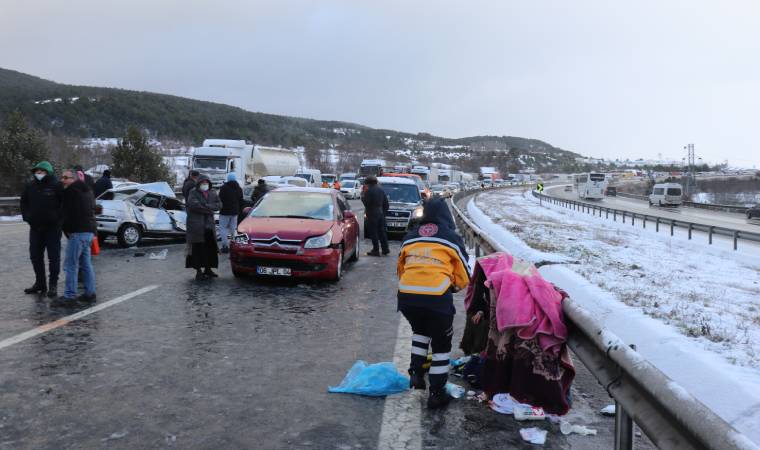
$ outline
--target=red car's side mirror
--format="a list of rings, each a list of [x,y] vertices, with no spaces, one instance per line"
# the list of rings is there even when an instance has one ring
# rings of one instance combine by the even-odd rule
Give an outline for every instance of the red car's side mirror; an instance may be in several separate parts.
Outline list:
[[[344,215],[344,219],[352,219],[356,218],[356,216],[354,212],[350,211],[346,211],[342,214]]]
[[[250,213],[252,209],[252,207],[245,207],[243,210],[243,214],[246,216],[248,216]]]

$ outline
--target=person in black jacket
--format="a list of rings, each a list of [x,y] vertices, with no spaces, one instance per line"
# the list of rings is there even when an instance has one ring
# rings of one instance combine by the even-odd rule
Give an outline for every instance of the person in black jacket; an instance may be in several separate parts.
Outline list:
[[[23,220],[30,225],[29,244],[30,257],[35,274],[35,284],[23,291],[28,294],[47,294],[49,298],[57,297],[57,284],[60,271],[60,260],[63,187],[59,181],[55,178],[52,165],[46,161],[42,161],[32,168],[34,179],[27,184],[21,196],[20,204]],[[44,254],[47,249],[49,269],[49,280],[46,279]]]
[[[229,242],[228,235],[234,239],[236,233],[238,216],[242,207],[243,199],[243,192],[237,181],[234,173],[227,174],[227,182],[223,184],[219,191],[219,198],[222,204],[220,211],[219,222],[219,228],[221,236],[221,244],[222,242],[221,253],[229,253]]]
[[[266,195],[268,191],[265,180],[263,179],[259,179],[256,186],[253,191],[251,196],[251,200],[254,207],[258,202],[258,201]]]
[[[66,247],[64,263],[64,270],[66,277],[64,295],[53,302],[51,306],[75,306],[77,300],[86,303],[91,303],[96,300],[95,285],[95,276],[91,260],[91,243],[97,228],[94,213],[95,204],[93,192],[85,182],[84,172],[79,171],[65,170],[61,178],[64,187],[63,206],[63,220],[62,229],[68,240]],[[85,293],[77,298],[77,286],[80,267],[82,271]]]
[[[188,177],[185,180],[182,187],[182,192],[185,203],[187,203],[189,193],[192,189],[196,187],[197,180],[200,174],[197,170],[191,170]]]
[[[382,255],[386,255],[390,253],[386,227],[385,215],[389,208],[388,199],[384,191],[379,187],[377,178],[373,176],[368,176],[365,181],[368,190],[362,195],[362,202],[365,207],[365,211],[367,218],[366,224],[369,238],[372,240],[372,250],[366,253],[369,256],[380,256],[380,245],[382,248]]]
[[[93,177],[85,172],[83,166],[81,165],[77,165],[73,167],[75,174],[78,172],[82,172],[84,179],[83,181],[87,186],[90,190],[94,192],[95,188],[95,181]]]
[[[114,188],[111,179],[111,171],[107,169],[103,171],[103,173],[100,179],[95,183],[94,190],[94,197],[97,198],[104,192],[108,190]]]

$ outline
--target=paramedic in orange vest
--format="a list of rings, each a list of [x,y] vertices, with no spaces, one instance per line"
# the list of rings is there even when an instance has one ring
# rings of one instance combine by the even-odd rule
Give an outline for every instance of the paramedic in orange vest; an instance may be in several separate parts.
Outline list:
[[[428,347],[432,348],[432,361],[429,371],[430,390],[427,405],[430,410],[443,407],[450,402],[450,397],[445,391],[448,375],[455,309],[453,302],[453,293],[465,288],[469,282],[468,256],[462,238],[456,233],[453,218],[446,202],[439,197],[426,202],[420,226],[406,235],[400,251],[397,270],[399,278],[398,309],[409,322],[413,331],[410,370],[410,387],[424,390],[426,386],[423,367],[428,355]]]

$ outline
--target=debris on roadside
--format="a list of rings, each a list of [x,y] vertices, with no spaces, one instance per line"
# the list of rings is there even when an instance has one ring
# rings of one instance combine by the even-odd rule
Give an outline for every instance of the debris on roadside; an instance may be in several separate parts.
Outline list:
[[[560,430],[563,435],[568,435],[573,433],[586,436],[587,435],[597,435],[597,430],[589,428],[585,426],[581,425],[574,425],[567,421],[563,420],[560,424]]]
[[[409,378],[400,374],[392,362],[385,362],[370,364],[359,359],[352,367],[338,386],[328,387],[328,392],[333,393],[340,393],[355,394],[369,396],[385,396],[406,391],[409,389]]]
[[[530,405],[518,404],[514,408],[514,418],[519,421],[545,420],[546,416],[542,407],[534,407]]]
[[[616,413],[616,406],[613,404],[606,406],[600,410],[600,414],[607,416],[614,416]]]
[[[523,440],[530,443],[534,444],[543,445],[546,441],[547,431],[534,427],[526,428],[520,429],[520,434]]]
[[[447,393],[452,397],[456,399],[458,399],[462,397],[465,393],[465,389],[460,386],[457,385],[449,382],[445,386]]]
[[[168,254],[168,249],[164,249],[159,252],[155,253],[151,252],[148,256],[150,260],[164,260],[167,258]]]

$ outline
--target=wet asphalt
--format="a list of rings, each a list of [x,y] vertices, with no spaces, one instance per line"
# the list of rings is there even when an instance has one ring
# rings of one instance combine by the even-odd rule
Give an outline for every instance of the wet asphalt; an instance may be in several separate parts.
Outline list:
[[[152,284],[156,289],[30,339],[0,349],[0,449],[181,448],[235,448],[268,449],[305,448],[377,448],[385,400],[327,393],[328,385],[337,385],[357,358],[371,362],[392,361],[399,321],[395,299],[395,258],[364,258],[347,268],[342,281],[337,284],[234,279],[226,255],[220,257],[219,279],[198,284],[191,269],[184,269],[183,242],[152,241],[138,249],[146,256],[135,256],[135,249],[120,249],[109,242],[94,260],[99,304]],[[0,341],[78,311],[50,308],[48,300],[22,294],[34,280],[27,252],[27,228],[22,224],[0,226],[0,243],[4,252],[0,262]],[[521,442],[518,432],[522,425],[472,400],[457,400],[444,412],[421,411],[422,448],[533,448]],[[595,412],[610,401],[588,373],[581,369],[574,389],[576,422],[599,429],[599,436],[566,438],[549,422],[536,425],[550,430],[547,448],[611,448],[612,420]],[[148,254],[168,248],[167,260],[150,260]],[[463,328],[461,313],[456,320],[455,349]],[[398,251],[399,241],[392,242],[392,255]]]

